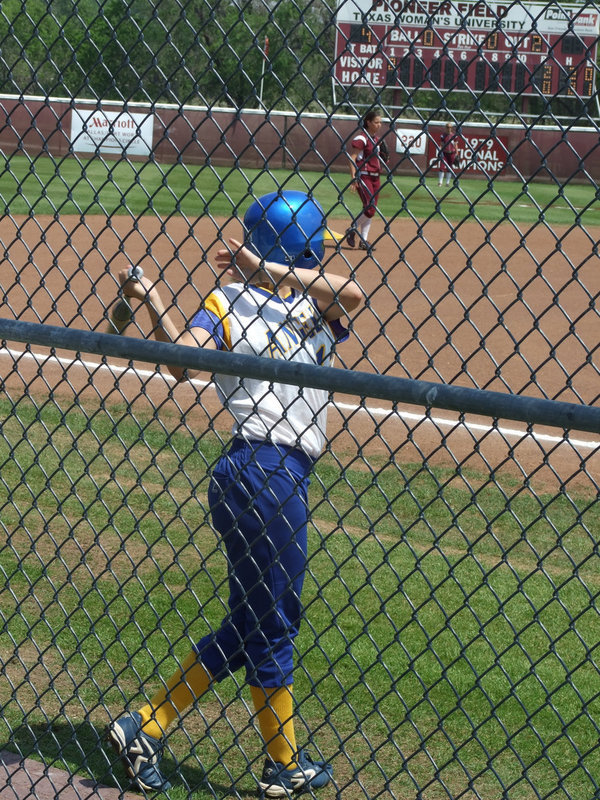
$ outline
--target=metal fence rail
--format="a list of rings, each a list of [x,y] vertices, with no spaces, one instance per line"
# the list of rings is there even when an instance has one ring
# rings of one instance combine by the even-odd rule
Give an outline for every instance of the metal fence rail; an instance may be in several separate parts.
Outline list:
[[[533,93],[430,85],[431,69],[419,85],[330,87],[335,70],[336,8],[310,2],[251,6],[136,0],[131,3],[3,3],[0,12],[0,94],[11,98],[1,106],[0,265],[0,778],[2,800],[62,795],[65,780],[79,797],[127,795],[131,783],[103,740],[106,723],[162,686],[199,638],[217,627],[227,609],[228,581],[224,546],[211,525],[208,495],[211,473],[231,435],[231,418],[214,393],[214,372],[324,388],[330,393],[327,443],[310,484],[309,566],[302,597],[306,615],[295,645],[294,691],[297,740],[333,763],[334,781],[319,796],[344,799],[591,800],[600,794],[598,568],[600,457],[598,341],[598,187],[593,177],[599,139],[593,101],[574,88],[544,94],[535,62]],[[241,232],[240,219],[253,198],[277,187],[310,190],[327,212],[326,268],[356,280],[364,295],[333,369],[148,342],[149,322],[138,309],[124,337],[106,335],[107,320],[118,294],[117,271],[132,263],[161,285],[175,323],[183,329],[214,285],[224,282],[214,252]],[[164,767],[174,800],[256,796],[265,754],[252,697],[239,671],[190,706],[165,735]],[[371,228],[371,251],[350,248],[343,235],[362,210],[349,185],[347,162],[360,111],[378,104],[393,155]],[[456,122],[465,147],[449,186],[438,186],[438,135],[447,121]],[[198,366],[206,377],[176,385],[166,364]],[[574,166],[568,181],[553,173],[557,151]],[[405,125],[423,135],[422,153],[407,144]],[[585,1],[579,11],[593,17],[599,7]],[[570,3],[539,9],[568,14]],[[139,136],[118,140],[127,123]],[[506,167],[488,169],[501,154]]]

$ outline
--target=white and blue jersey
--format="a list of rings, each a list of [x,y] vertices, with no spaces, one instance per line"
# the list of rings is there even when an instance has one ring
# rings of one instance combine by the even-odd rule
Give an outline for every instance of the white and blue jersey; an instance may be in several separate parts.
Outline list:
[[[213,470],[208,495],[213,525],[220,535],[227,554],[229,577],[229,611],[218,629],[203,637],[195,646],[197,656],[216,681],[244,667],[248,684],[265,688],[293,683],[294,643],[302,617],[301,594],[307,558],[308,490],[310,471],[324,444],[328,392],[218,374],[215,378],[220,397],[235,419],[233,442]],[[335,340],[347,338],[347,333],[340,323],[327,324],[313,301],[292,290],[283,298],[263,288],[233,284],[213,291],[189,325],[209,331],[220,349],[301,363],[331,365]]]
[[[291,289],[284,298],[263,288],[235,283],[215,290],[206,298],[203,308],[191,319],[190,327],[201,327],[211,333],[219,349],[270,358],[290,360],[298,363],[332,365],[334,342],[347,339],[347,333],[339,321],[327,323],[313,301]],[[297,387],[284,384],[271,384],[267,381],[217,374],[215,381],[220,398],[234,418],[234,434],[250,441],[268,441],[301,449],[314,459],[319,455],[325,442],[327,391],[304,387],[300,395]]]

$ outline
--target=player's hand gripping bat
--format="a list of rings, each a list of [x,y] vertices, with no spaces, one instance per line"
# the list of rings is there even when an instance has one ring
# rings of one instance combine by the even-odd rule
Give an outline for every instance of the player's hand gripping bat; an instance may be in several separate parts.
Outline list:
[[[130,322],[132,317],[132,309],[127,297],[121,297],[115,305],[111,313],[107,332],[113,334],[122,334]],[[137,266],[131,266],[128,271],[130,280],[137,280],[143,277],[143,271],[141,267]]]

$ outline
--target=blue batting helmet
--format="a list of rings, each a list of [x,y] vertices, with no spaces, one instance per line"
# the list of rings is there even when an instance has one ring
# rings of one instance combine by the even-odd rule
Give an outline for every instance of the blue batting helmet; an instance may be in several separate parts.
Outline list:
[[[325,219],[323,211],[319,204],[305,193],[300,191],[288,190],[270,193],[254,201],[244,216],[244,224],[246,231],[246,244],[264,260],[297,267],[312,269],[320,263],[324,254],[324,239]]]

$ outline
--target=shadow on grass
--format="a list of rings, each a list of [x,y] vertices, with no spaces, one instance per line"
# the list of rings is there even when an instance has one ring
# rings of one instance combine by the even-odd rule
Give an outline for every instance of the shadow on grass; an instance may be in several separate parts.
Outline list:
[[[92,789],[98,785],[115,788],[124,792],[137,792],[130,782],[120,761],[105,739],[105,731],[87,723],[75,725],[53,721],[46,724],[24,725],[14,730],[10,739],[0,748],[17,754],[22,758],[29,758],[41,762],[48,768],[65,770],[69,775],[78,775],[84,786]],[[216,797],[241,796],[234,787],[207,783],[206,775],[192,753],[180,765],[174,760],[166,749],[161,764],[161,772],[173,784],[167,795],[174,800],[186,798],[197,800]],[[244,797],[257,797],[259,792],[244,791]],[[152,795],[156,797],[166,797],[167,793]]]

